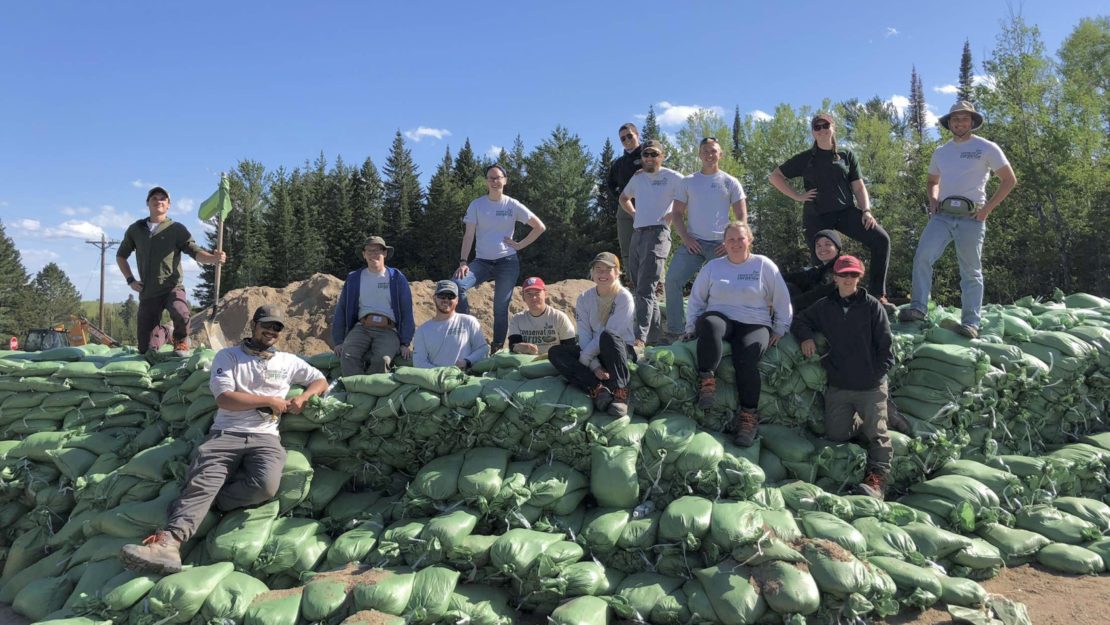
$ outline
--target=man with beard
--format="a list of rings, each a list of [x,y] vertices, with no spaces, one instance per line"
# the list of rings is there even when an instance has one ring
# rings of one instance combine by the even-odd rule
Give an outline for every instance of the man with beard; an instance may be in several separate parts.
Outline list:
[[[621,196],[630,179],[642,167],[640,135],[635,125],[631,123],[625,123],[618,129],[618,137],[625,152],[613,161],[610,167],[607,178],[607,185],[612,197],[616,200]],[[616,215],[617,232],[622,264],[626,267],[631,267],[630,260],[631,240],[634,228],[632,216],[618,207]],[[630,281],[635,277],[629,275]]]
[[[220,350],[211,363],[210,387],[219,408],[207,438],[195,451],[181,494],[169,507],[166,527],[146,538],[141,545],[126,545],[119,554],[124,565],[139,572],[163,575],[181,571],[180,547],[192,537],[213,503],[223,512],[266,502],[277,493],[286,456],[278,431],[279,418],[283,413],[300,414],[310,398],[323,394],[327,389],[327,381],[320,372],[295,355],[277,351],[274,347],[286,323],[276,306],[264,305],[255,310],[250,327],[253,334],[239,345]],[[285,399],[293,383],[306,386],[305,392],[290,400]]]
[[[480,324],[476,318],[468,314],[456,313],[459,294],[458,286],[450,279],[437,282],[434,299],[436,315],[417,329],[414,337],[413,358],[414,366],[420,368],[452,366],[465,370],[489,355],[490,347],[484,337]]]

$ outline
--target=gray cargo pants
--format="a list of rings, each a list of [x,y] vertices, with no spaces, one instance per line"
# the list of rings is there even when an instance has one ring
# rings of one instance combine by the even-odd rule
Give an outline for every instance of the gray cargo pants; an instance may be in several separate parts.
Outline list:
[[[227,512],[238,508],[260,504],[272,499],[278,490],[286,458],[286,450],[282,447],[280,437],[272,434],[250,434],[213,431],[195,451],[181,495],[169,507],[166,531],[183,543],[191,538],[214,502],[219,510]]]
[[[400,342],[397,330],[390,328],[371,328],[359,323],[351,329],[343,340],[340,360],[342,376],[359,375],[365,373],[383,373],[388,371],[390,365],[400,352]]]
[[[887,412],[888,386],[885,380],[876,388],[868,390],[851,390],[830,386],[824,391],[825,407],[824,420],[826,431],[826,438],[835,442],[845,442],[860,437],[868,444],[868,470],[887,476],[891,470],[892,448],[887,428]]]
[[[631,239],[630,260],[628,272],[634,285],[635,319],[634,334],[636,339],[646,341],[651,330],[661,325],[661,315],[656,290],[664,271],[665,264],[671,248],[671,238],[668,226],[659,225],[634,229]]]

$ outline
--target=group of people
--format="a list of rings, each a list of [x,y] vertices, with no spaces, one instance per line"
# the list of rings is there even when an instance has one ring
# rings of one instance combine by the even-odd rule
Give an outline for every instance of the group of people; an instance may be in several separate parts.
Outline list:
[[[764,352],[791,331],[806,358],[815,355],[817,332],[827,339],[825,409],[826,437],[836,442],[862,438],[868,447],[867,474],[858,491],[882,499],[891,462],[886,373],[895,365],[885,291],[890,238],[875,219],[856,156],[836,143],[834,116],[822,112],[812,118],[813,147],[786,160],[769,175],[773,187],[803,204],[803,223],[814,266],[784,275],[770,258],[753,252],[754,236],[747,222],[746,194],[738,180],[718,168],[723,149],[715,138],[704,138],[698,148],[702,169],[686,177],[663,166],[666,155],[660,141],[640,141],[636,126],[624,123],[618,131],[624,154],[614,162],[607,183],[620,205],[617,220],[621,257],[603,251],[588,266],[594,286],[580,295],[575,310],[576,323],[547,303],[546,286],[541,277],[528,277],[521,286],[526,309],[509,319],[508,307],[520,273],[518,253],[542,235],[546,226],[530,209],[504,193],[507,172],[496,164],[486,170],[487,193],[467,208],[459,266],[451,279],[435,283],[433,318],[416,329],[410,285],[402,272],[385,264],[394,250],[380,236],[368,237],[361,249],[366,265],[349,273],[334,313],[332,337],[343,375],[387,371],[398,356],[420,367],[469,367],[508,343],[510,352],[545,356],[567,381],[590,393],[596,408],[619,418],[629,413],[630,364],[638,359],[655,328],[661,342],[696,339],[699,408],[717,404],[716,371],[729,344],[739,408],[728,426],[738,445],[749,446],[758,438],[759,363]],[[120,552],[123,562],[136,570],[167,574],[181,569],[180,550],[213,504],[225,511],[266,501],[276,493],[285,456],[277,429],[282,413],[299,413],[310,398],[327,391],[325,377],[301,360],[274,347],[286,324],[280,311],[264,305],[254,312],[247,339],[215,355],[210,384],[219,408],[208,436],[195,452],[181,496],[170,506],[166,528]],[[903,322],[925,318],[935,262],[954,241],[961,275],[962,319],[953,329],[976,338],[983,295],[981,260],[986,220],[1017,184],[1013,171],[998,145],[973,134],[984,119],[968,102],[959,102],[938,122],[954,136],[932,154],[926,188],[929,216],[914,258],[912,300],[898,315]],[[203,263],[223,263],[227,256],[202,250],[183,226],[168,218],[169,193],[157,186],[146,195],[150,215],[128,227],[116,259],[128,284],[139,293],[138,336],[140,353],[160,346],[154,331],[166,309],[172,318],[174,351],[187,352],[188,311],[182,283],[181,252]],[[478,320],[469,315],[468,290],[491,279],[494,283],[493,341],[486,341]],[[869,290],[859,286],[867,272],[861,259],[842,253],[842,234],[861,242],[872,254]],[[660,279],[665,281],[666,328],[656,296]],[[669,264],[672,227],[682,241]],[[989,198],[985,186],[993,172],[1001,181]],[[517,222],[531,227],[524,239],[514,238]],[[301,395],[285,399],[293,383],[307,387]],[[127,259],[137,252],[139,278],[135,278]],[[802,193],[787,182],[801,176]],[[682,297],[692,277],[688,308]],[[632,289],[621,285],[622,268]]]

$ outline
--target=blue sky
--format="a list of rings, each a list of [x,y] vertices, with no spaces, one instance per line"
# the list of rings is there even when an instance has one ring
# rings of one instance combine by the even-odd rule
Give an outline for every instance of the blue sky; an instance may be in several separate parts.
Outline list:
[[[963,40],[970,39],[977,74],[994,45],[1000,22],[1014,9],[1040,28],[1047,50],[1053,53],[1082,17],[1106,13],[1105,3],[1091,1],[918,3],[880,1],[759,3],[696,1],[501,3],[421,2],[23,2],[6,4],[0,29],[0,217],[31,272],[54,260],[89,300],[98,294],[98,251],[84,239],[121,236],[127,224],[145,215],[145,192],[153,184],[165,186],[172,195],[171,215],[204,240],[195,207],[216,188],[219,174],[244,157],[291,169],[320,154],[359,164],[367,155],[382,167],[395,130],[403,131],[426,180],[448,145],[456,151],[467,137],[479,153],[510,145],[518,133],[530,150],[559,123],[581,136],[595,156],[622,121],[635,121],[653,104],[665,131],[675,132],[696,107],[718,107],[729,120],[736,105],[745,115],[772,111],[780,101],[797,106],[877,95],[900,104],[908,93],[911,66],[916,65],[934,113],[950,106]],[[107,300],[123,300],[129,292],[113,263],[109,262]],[[197,267],[187,264],[189,291],[196,285]]]

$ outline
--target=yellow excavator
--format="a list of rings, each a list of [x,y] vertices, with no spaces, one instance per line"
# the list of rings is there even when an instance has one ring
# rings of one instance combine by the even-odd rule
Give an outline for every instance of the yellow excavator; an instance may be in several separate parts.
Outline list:
[[[29,330],[20,348],[24,351],[41,351],[61,347],[85,345],[91,343],[96,343],[114,347],[120,346],[121,344],[82,315],[71,315],[71,323],[67,324],[58,324],[50,328],[38,328]]]

